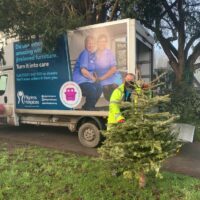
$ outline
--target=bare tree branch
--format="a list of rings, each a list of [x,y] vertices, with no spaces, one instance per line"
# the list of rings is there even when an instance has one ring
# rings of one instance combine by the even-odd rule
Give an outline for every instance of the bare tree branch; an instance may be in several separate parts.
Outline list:
[[[172,67],[175,72],[177,71],[178,65],[177,57],[175,57],[171,50],[169,42],[165,39],[160,31],[156,33],[156,35],[158,38],[162,46],[165,53],[168,57],[171,62]]]
[[[161,12],[160,18],[164,17],[165,15],[168,11],[168,9],[170,9],[170,10],[176,5],[177,1],[175,1],[175,2],[171,4],[168,8],[167,10],[166,8],[163,12],[162,14]]]
[[[194,47],[194,51],[193,52],[189,57],[187,61],[187,66],[191,67],[192,69],[193,67],[193,66],[197,59],[200,55],[200,42]]]
[[[149,24],[144,20],[140,19],[142,20],[139,19],[140,22],[144,24],[144,25],[155,33],[158,39],[161,38],[163,42],[162,43],[160,42],[162,47],[164,48],[164,46],[167,48],[166,51],[170,52],[166,55],[171,54],[171,56],[169,56],[174,58],[174,61],[172,62],[177,63],[176,60],[178,56],[178,52],[176,48],[172,45],[169,39],[170,38],[164,38],[162,34],[159,29],[160,27],[160,23],[159,25],[160,21],[159,20],[157,21],[155,27]]]
[[[115,4],[114,4],[110,18],[109,22],[110,21],[112,21],[116,12],[117,6],[118,8],[119,0],[115,0]]]
[[[199,37],[200,33],[199,31],[198,33],[197,33],[193,36],[192,36],[188,42],[185,47],[185,54],[186,58],[187,58],[189,50],[193,44],[194,44],[195,40],[199,39],[200,35]]]
[[[193,7],[200,6],[200,3],[191,3],[190,5],[190,1],[187,6],[189,7]]]
[[[200,63],[195,64],[193,66],[193,70],[196,70],[200,68]]]
[[[165,0],[164,2],[163,0],[163,5],[170,18],[171,18],[173,22],[175,27],[178,27],[178,21],[176,17],[175,13],[173,13],[171,8],[168,4],[167,0]],[[177,3],[177,0],[174,2],[174,4]]]
[[[169,26],[168,29],[172,31],[171,32],[173,36],[173,38],[177,39],[177,34],[176,27],[175,29],[171,23],[170,23],[169,19],[163,18],[162,20]],[[162,25],[161,28],[164,28]]]
[[[184,67],[185,57],[184,51],[185,41],[185,20],[183,8],[183,1],[185,0],[179,0],[178,3],[178,10],[179,16],[178,35],[179,33],[178,42],[178,50],[179,64],[183,65]]]

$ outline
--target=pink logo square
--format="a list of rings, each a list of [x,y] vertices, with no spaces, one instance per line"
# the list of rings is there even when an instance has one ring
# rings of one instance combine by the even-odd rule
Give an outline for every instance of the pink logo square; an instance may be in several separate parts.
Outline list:
[[[67,101],[75,101],[76,92],[75,92],[74,88],[67,88],[65,92],[65,96]]]

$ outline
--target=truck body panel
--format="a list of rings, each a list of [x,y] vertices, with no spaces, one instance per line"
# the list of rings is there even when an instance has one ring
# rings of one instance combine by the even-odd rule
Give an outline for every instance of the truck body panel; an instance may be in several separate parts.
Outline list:
[[[109,102],[102,94],[98,100],[94,110],[90,111],[82,109],[86,98],[83,95],[78,83],[72,77],[73,70],[78,57],[85,47],[84,40],[88,35],[92,35],[96,38],[103,34],[108,38],[107,48],[112,52],[116,60],[116,66],[120,76],[116,84],[122,83],[124,75],[128,72],[136,74],[138,79],[140,75],[147,82],[151,81],[153,64],[153,47],[154,43],[153,39],[147,31],[138,22],[133,19],[125,19],[116,21],[82,27],[68,32],[69,33],[58,38],[54,51],[50,52],[42,52],[42,42],[36,39],[31,43],[24,43],[17,41],[13,41],[5,47],[5,57],[7,64],[0,71],[0,103],[2,110],[0,108],[0,123],[13,125],[28,124],[55,126],[66,126],[72,131],[79,131],[79,138],[82,144],[89,147],[93,147],[97,145],[100,138],[100,134],[94,126],[94,125],[99,129],[105,129]]]
[[[42,53],[42,42],[38,41],[35,41],[30,44],[24,44],[19,42],[15,42],[13,47],[14,49],[14,59],[15,81],[15,90],[16,112],[18,109],[39,110],[68,110],[69,108],[65,107],[60,100],[59,91],[63,83],[67,82],[72,80],[71,75],[70,63],[68,53],[66,42],[66,38],[64,36],[58,39],[55,52],[49,53]]]

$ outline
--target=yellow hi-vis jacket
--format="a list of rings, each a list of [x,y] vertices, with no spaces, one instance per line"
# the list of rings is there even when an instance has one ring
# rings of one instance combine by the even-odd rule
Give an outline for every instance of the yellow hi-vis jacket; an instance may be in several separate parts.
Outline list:
[[[122,115],[120,109],[120,105],[124,98],[125,92],[125,87],[124,83],[119,86],[119,87],[114,90],[112,94],[110,99],[109,110],[108,120],[108,124],[118,123],[121,120],[125,119]],[[141,93],[141,89],[140,87],[136,87],[135,90],[137,91],[134,91],[138,94]],[[134,104],[137,105],[137,99],[138,101],[137,95],[134,98]]]

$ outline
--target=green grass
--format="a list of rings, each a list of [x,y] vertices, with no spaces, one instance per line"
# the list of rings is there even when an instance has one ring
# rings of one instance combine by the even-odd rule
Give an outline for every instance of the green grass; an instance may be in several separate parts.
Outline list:
[[[120,176],[115,176],[107,169],[105,164],[101,161],[95,158],[91,158],[69,154],[62,153],[52,150],[36,147],[20,148],[11,153],[7,150],[6,146],[1,146],[0,151],[0,199],[5,200],[87,200],[152,200],[195,200],[200,199],[200,180],[186,176],[163,172],[163,179],[155,179],[149,176],[147,185],[145,189],[138,189],[137,184],[133,182],[124,179]]]

